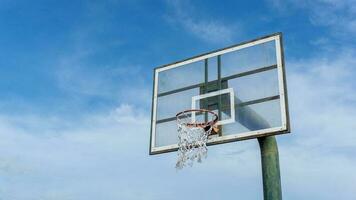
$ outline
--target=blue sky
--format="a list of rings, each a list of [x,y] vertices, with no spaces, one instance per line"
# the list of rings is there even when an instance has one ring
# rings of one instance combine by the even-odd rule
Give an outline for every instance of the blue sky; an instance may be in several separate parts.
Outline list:
[[[25,1],[1,0],[0,8],[0,200],[22,200],[155,199],[262,199],[262,184],[258,144],[256,140],[252,140],[211,147],[208,158],[203,163],[179,172],[174,169],[176,153],[148,157],[149,131],[153,68],[157,66],[272,33],[281,31],[284,35],[288,87],[291,113],[292,134],[276,137],[279,144],[283,195],[285,199],[355,199],[356,131],[356,39],[356,2],[352,0],[298,0],[273,0],[241,2],[235,1],[142,1],[138,0],[82,1]]]

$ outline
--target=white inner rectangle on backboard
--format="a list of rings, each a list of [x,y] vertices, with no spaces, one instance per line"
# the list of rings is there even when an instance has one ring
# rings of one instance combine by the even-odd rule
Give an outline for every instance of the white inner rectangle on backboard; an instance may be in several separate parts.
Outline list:
[[[236,122],[235,121],[235,109],[234,96],[234,92],[233,88],[229,88],[225,89],[208,93],[200,95],[194,96],[192,98],[192,109],[196,109],[196,101],[207,98],[221,95],[225,94],[229,94],[230,96],[230,111],[231,115],[229,119],[221,120],[218,121],[216,125],[222,125],[232,123]],[[195,122],[195,112],[193,112],[192,115],[191,120],[192,118],[192,122]]]

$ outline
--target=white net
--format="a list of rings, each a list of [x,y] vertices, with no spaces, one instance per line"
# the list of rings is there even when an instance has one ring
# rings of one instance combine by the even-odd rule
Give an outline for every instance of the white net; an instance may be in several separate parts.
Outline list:
[[[191,122],[190,114],[186,114],[177,118],[178,130],[178,159],[176,165],[176,169],[181,169],[187,166],[192,166],[196,162],[202,162],[202,159],[207,157],[207,148],[206,144],[208,140],[208,137],[212,130],[212,126],[192,126],[190,122]]]

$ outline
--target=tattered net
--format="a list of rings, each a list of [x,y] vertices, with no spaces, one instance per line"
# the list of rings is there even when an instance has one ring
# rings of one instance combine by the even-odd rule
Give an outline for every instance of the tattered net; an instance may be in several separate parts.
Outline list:
[[[188,110],[177,114],[178,136],[178,159],[176,165],[176,169],[181,169],[188,165],[192,166],[194,162],[202,162],[202,159],[207,157],[207,145],[208,138],[212,131],[213,127],[218,120],[218,116],[213,112],[208,110],[199,109],[197,110]]]

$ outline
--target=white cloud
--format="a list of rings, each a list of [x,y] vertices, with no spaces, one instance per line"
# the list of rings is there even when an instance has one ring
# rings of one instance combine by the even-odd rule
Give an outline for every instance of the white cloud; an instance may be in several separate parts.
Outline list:
[[[356,141],[356,137],[355,133],[356,127],[355,123],[356,119],[356,96],[354,92],[356,88],[356,83],[354,79],[356,72],[355,68],[356,62],[355,58],[356,52],[354,49],[341,50],[335,54],[322,55],[309,59],[295,60],[286,63],[288,71],[287,76],[290,101],[292,131],[291,135],[278,137],[280,146],[280,157],[282,173],[282,180],[285,197],[289,199],[355,199],[356,193],[352,185],[356,181],[356,177],[353,172],[356,161],[353,156],[356,151],[355,145]]]
[[[208,18],[209,17],[204,17],[196,15],[198,10],[193,8],[192,1],[188,4],[183,1],[168,1],[169,5],[172,7],[173,11],[169,16],[169,21],[174,24],[177,24],[190,33],[196,37],[204,41],[212,43],[227,43],[232,41],[235,36],[241,34],[241,26],[237,26],[236,24],[229,24],[225,23],[221,20]]]
[[[113,116],[114,116],[116,121],[121,124],[129,124],[127,123],[134,124],[138,124],[136,125],[143,124],[147,124],[147,116],[144,114],[147,112],[141,111],[131,105],[127,104],[123,104],[121,105],[115,109],[115,112],[113,112]]]
[[[140,104],[145,106],[150,104],[151,100],[150,96],[151,89],[151,85],[147,83],[148,79],[145,75],[144,70],[141,66],[130,64],[124,61],[120,62],[114,66],[94,66],[87,64],[86,60],[92,53],[82,55],[80,52],[75,52],[71,55],[66,55],[58,59],[55,74],[55,79],[58,86],[61,90],[73,96],[76,101],[74,104],[83,103],[86,98],[99,97],[101,98],[124,102],[130,102],[136,104]],[[136,87],[129,87],[133,82]]]
[[[290,68],[294,69],[289,76],[290,83],[289,87],[291,91],[291,107],[294,119],[297,124],[296,128],[299,134],[303,134],[303,141],[299,142],[306,144],[312,143],[321,147],[325,146],[329,147],[338,146],[348,146],[352,145],[352,141],[356,141],[356,135],[351,131],[356,129],[354,121],[356,121],[356,108],[354,102],[356,102],[356,96],[353,91],[355,91],[356,85],[353,77],[356,72],[354,68],[356,64],[355,55],[355,51],[351,50],[345,50],[336,55],[328,57],[317,57],[310,60],[302,60],[290,63]],[[327,138],[334,142],[326,143],[323,141]],[[306,137],[311,139],[305,141]]]
[[[241,151],[237,160],[231,160],[231,154],[220,161],[219,151],[211,149],[209,159],[202,164],[198,164],[191,168],[178,172],[174,169],[176,154],[172,153],[159,156],[148,156],[149,132],[149,116],[144,112],[130,104],[123,104],[107,114],[96,114],[68,122],[65,116],[53,117],[60,120],[52,120],[46,116],[33,115],[29,116],[0,116],[0,150],[2,154],[0,158],[0,176],[2,177],[0,194],[3,199],[30,200],[41,199],[45,200],[54,199],[68,200],[93,199],[180,199],[182,195],[181,190],[190,191],[192,199],[202,195],[192,190],[196,184],[196,180],[200,180],[201,187],[205,188],[211,185],[210,179],[216,177],[217,189],[205,195],[206,199],[220,196],[229,195],[229,192],[223,195],[219,193],[227,187],[222,183],[228,183],[232,186],[246,187],[246,195],[252,198],[256,196],[255,190],[260,191],[261,185],[254,183],[261,178],[247,172],[253,167],[259,174],[258,165],[253,165],[258,163],[258,152]],[[254,162],[238,163],[249,160],[252,152],[254,156]],[[58,128],[62,124],[71,124],[65,128]],[[250,146],[240,144],[237,149]],[[230,177],[229,170],[234,171],[235,175]],[[26,124],[27,128],[23,129],[19,124]],[[233,147],[234,143],[226,146]],[[237,177],[242,181],[236,182]],[[226,178],[221,178],[223,173]],[[241,167],[235,171],[237,166]]]
[[[356,193],[354,189],[354,184],[356,180],[356,176],[353,172],[356,164],[355,160],[336,153],[332,151],[326,152],[321,151],[318,146],[314,146],[314,148],[305,148],[299,144],[298,146],[292,145],[280,146],[280,154],[281,170],[283,194],[285,199],[295,200],[304,199],[318,199],[329,200],[340,199],[351,200],[356,198]],[[324,142],[333,142],[335,141],[324,138]],[[289,139],[292,139],[292,135]]]
[[[5,199],[90,199],[92,195],[98,199],[116,199],[120,197],[124,199],[141,199],[132,197],[136,188],[130,188],[129,184],[136,183],[129,180],[144,172],[134,165],[135,161],[144,162],[148,153],[148,137],[149,117],[139,112],[131,105],[124,104],[120,106],[111,113],[88,116],[70,122],[64,116],[49,118],[45,116],[32,115],[12,116],[11,117],[2,115],[0,119],[0,150],[2,154],[0,158],[0,174],[2,178],[0,196]],[[68,127],[60,128],[62,124],[72,124]],[[123,188],[123,194],[113,187]],[[117,120],[118,116],[127,121]],[[131,170],[136,173],[127,174]],[[151,192],[146,191],[149,197]],[[88,189],[96,187],[96,190]],[[109,177],[117,177],[112,179]]]
[[[289,0],[285,1],[279,0],[267,0],[268,4],[269,3],[280,12],[286,14],[291,13],[291,11],[299,12],[303,10],[307,11],[311,23],[317,26],[322,26],[331,28],[331,34],[339,36],[350,36],[348,35],[356,33],[355,19],[356,15],[356,8],[354,0],[318,0],[314,1],[302,0]]]

